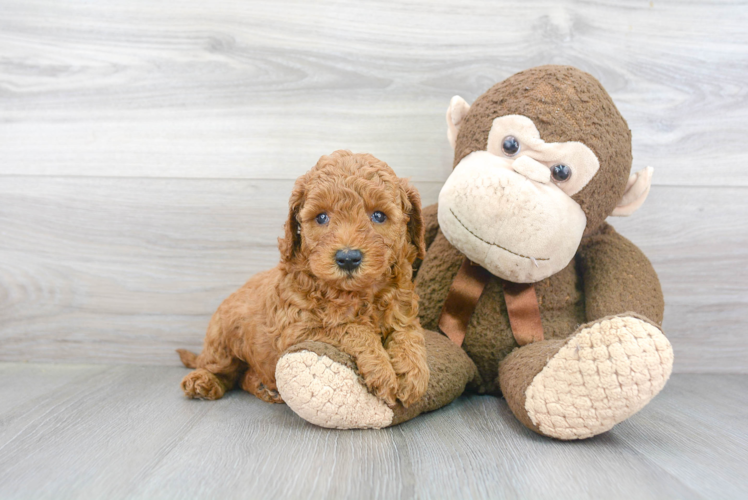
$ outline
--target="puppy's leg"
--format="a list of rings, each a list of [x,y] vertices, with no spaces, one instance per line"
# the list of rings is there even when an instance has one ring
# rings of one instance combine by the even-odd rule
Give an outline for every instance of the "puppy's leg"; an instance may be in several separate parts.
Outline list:
[[[396,374],[391,363],[389,355],[385,350],[380,337],[364,327],[349,328],[340,340],[340,349],[353,356],[366,385],[370,391],[389,405],[395,405],[398,382]]]
[[[203,351],[194,360],[190,359],[191,363],[197,369],[185,376],[181,383],[182,389],[187,397],[213,400],[221,398],[227,390],[233,388],[240,373],[245,368],[245,364],[231,353],[227,340],[222,333],[220,313],[216,312],[210,321]]]
[[[422,330],[415,328],[394,332],[386,339],[385,348],[390,357],[393,368],[398,378],[398,386],[396,396],[406,408],[423,396],[427,389],[429,378],[429,371],[424,336]]]
[[[254,395],[265,402],[274,403],[283,403],[283,401],[277,390],[277,388],[274,382],[265,384],[257,372],[250,366],[244,374],[242,378],[241,385],[242,389]]]

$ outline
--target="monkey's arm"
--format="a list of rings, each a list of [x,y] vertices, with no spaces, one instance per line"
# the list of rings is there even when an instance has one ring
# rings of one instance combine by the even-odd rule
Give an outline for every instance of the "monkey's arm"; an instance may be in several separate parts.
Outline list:
[[[427,251],[435,239],[439,229],[439,226],[437,216],[437,212],[438,204],[433,204],[422,209],[422,216],[424,221],[425,233],[424,241],[426,251]],[[415,278],[422,262],[422,259],[416,259],[413,265],[413,278],[415,281]]]
[[[437,216],[438,204],[435,203],[422,209],[422,216],[424,221],[425,233],[425,246],[427,251],[433,242],[439,229],[439,225]]]
[[[659,280],[649,260],[634,244],[619,234],[609,224],[604,224],[602,230],[597,234],[583,239],[577,258],[583,281],[587,321],[592,321],[607,316],[630,312],[637,313],[660,325],[663,319],[664,301]]]

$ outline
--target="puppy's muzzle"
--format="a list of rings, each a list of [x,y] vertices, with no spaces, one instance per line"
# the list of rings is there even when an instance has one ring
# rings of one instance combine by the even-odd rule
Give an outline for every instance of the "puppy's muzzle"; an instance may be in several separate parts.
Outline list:
[[[359,250],[344,249],[342,250],[338,250],[335,255],[335,260],[337,265],[340,269],[350,273],[360,266],[362,259],[362,252]]]

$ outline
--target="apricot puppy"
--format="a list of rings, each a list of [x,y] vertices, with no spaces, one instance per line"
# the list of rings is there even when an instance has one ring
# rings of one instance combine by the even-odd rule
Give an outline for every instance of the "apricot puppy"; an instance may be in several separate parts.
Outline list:
[[[412,280],[412,262],[424,254],[424,232],[419,194],[406,180],[398,178],[389,166],[370,155],[338,151],[321,158],[315,167],[296,181],[290,200],[284,238],[279,239],[281,262],[274,268],[256,275],[222,303],[210,321],[201,355],[178,349],[183,365],[195,369],[184,378],[180,386],[189,398],[219,399],[240,380],[241,388],[268,402],[283,402],[277,391],[275,372],[277,360],[289,347],[306,340],[325,342],[353,356],[369,391],[392,406],[398,398],[406,407],[421,398],[427,387],[429,375],[423,334],[418,318],[418,300]]]

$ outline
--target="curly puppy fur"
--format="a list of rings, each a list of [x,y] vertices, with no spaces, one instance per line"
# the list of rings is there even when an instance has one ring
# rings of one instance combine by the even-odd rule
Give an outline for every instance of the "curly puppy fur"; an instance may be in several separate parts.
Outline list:
[[[256,275],[221,304],[209,323],[202,353],[198,356],[188,351],[178,350],[183,363],[194,370],[183,379],[181,387],[190,398],[219,399],[239,381],[243,389],[268,402],[282,402],[276,388],[275,371],[277,360],[289,347],[305,340],[326,342],[353,356],[369,390],[392,406],[398,399],[407,406],[420,399],[426,390],[429,376],[423,332],[418,319],[418,300],[412,279],[412,263],[424,255],[424,230],[419,194],[405,179],[399,179],[388,165],[370,155],[338,151],[321,158],[315,167],[296,181],[290,200],[284,238],[278,238],[282,261],[274,268]],[[336,252],[346,250],[361,250],[361,263],[354,271],[345,271],[336,264]],[[382,211],[388,217],[383,224],[372,221],[371,216],[374,211]],[[329,219],[324,225],[317,222],[317,215],[326,213]]]

